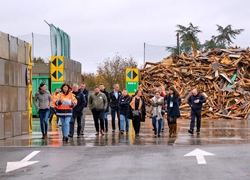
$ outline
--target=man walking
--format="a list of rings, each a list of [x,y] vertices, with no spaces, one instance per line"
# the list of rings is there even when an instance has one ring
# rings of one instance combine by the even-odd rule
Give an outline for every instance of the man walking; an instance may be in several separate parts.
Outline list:
[[[108,103],[108,101],[105,94],[101,92],[100,91],[99,85],[96,85],[94,89],[94,93],[91,94],[89,98],[89,108],[92,112],[94,120],[96,131],[96,135],[99,135],[99,130],[102,135],[104,135],[104,110],[106,110]],[[98,119],[100,119],[100,123],[101,131],[99,127],[99,122]]]
[[[112,122],[112,128],[114,133],[116,129],[115,121],[115,118],[116,114],[117,114],[119,130],[120,132],[120,122],[119,105],[119,99],[122,94],[120,90],[119,92],[119,86],[118,84],[114,84],[113,89],[113,91],[111,91],[109,96],[110,100],[109,99],[110,103],[111,110]]]
[[[84,135],[85,123],[87,108],[86,110],[88,103],[88,98],[89,92],[86,88],[86,84],[83,82],[81,85],[81,91],[85,97],[86,102],[83,110],[82,113],[81,123],[82,127],[81,131],[81,135]]]
[[[192,90],[192,94],[188,99],[188,104],[190,105],[191,109],[191,115],[190,130],[187,131],[191,134],[194,134],[195,119],[196,117],[197,123],[197,135],[201,134],[200,133],[201,121],[201,116],[202,104],[206,102],[206,100],[204,96],[201,93],[200,94],[196,88]]]
[[[108,132],[108,119],[109,105],[109,101],[108,101],[108,105],[104,112],[104,118],[105,128],[105,132]],[[100,91],[106,95],[107,100],[110,100],[109,99],[109,94],[105,89],[105,88],[104,84],[100,84],[99,87],[100,85]]]
[[[73,109],[73,114],[70,122],[70,126],[69,137],[73,138],[74,135],[75,119],[77,119],[77,138],[80,138],[80,132],[82,128],[81,121],[82,114],[84,107],[86,103],[86,101],[85,97],[79,88],[78,84],[74,84],[73,87],[73,94],[75,95],[75,99],[76,97],[78,103],[77,104]]]

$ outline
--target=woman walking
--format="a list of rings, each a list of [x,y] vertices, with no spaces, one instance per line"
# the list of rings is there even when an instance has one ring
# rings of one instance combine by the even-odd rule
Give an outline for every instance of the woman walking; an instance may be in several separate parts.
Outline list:
[[[122,96],[119,98],[119,102],[120,118],[120,133],[123,134],[124,132],[124,125],[126,122],[126,133],[130,132],[129,131],[129,121],[130,121],[127,116],[128,116],[128,112],[130,100],[130,95],[129,97],[128,92],[125,88],[122,92]]]
[[[144,98],[142,96],[142,92],[141,90],[137,90],[135,93],[135,94],[130,103],[130,109],[131,107],[130,115],[132,119],[133,123],[133,125],[136,136],[139,136],[140,130],[140,122],[145,122],[145,119],[146,111]]]
[[[71,88],[67,83],[63,84],[61,88],[61,92],[59,93],[57,103],[56,101],[57,107],[57,116],[59,117],[62,124],[62,127],[63,141],[68,141],[69,129],[69,123],[71,119],[72,115],[72,110],[77,104],[77,100],[71,91]]]
[[[169,137],[172,137],[172,134],[175,138],[177,135],[177,118],[181,117],[180,116],[180,111],[179,107],[181,103],[181,98],[180,100],[179,94],[176,89],[172,86],[169,89],[169,94],[167,96],[167,104],[166,102],[168,118],[169,130]]]
[[[153,106],[152,119],[152,123],[154,128],[154,132],[155,136],[156,136],[158,132],[158,137],[160,137],[160,135],[162,128],[162,126],[163,122],[162,124],[163,119],[162,112],[162,106],[164,102],[164,98],[162,97],[161,96],[159,91],[156,91],[154,96],[151,101],[151,105]],[[157,127],[157,121],[158,123],[158,130]]]
[[[47,89],[46,91],[46,85],[45,83],[41,83],[39,87],[39,89],[37,93],[36,93],[33,102],[34,100],[34,104],[38,110],[39,111],[40,123],[41,130],[43,135],[42,134],[42,139],[48,138],[47,132],[48,130],[48,119],[50,111],[50,108],[52,104],[52,101],[50,93]],[[38,104],[37,102],[38,100]]]

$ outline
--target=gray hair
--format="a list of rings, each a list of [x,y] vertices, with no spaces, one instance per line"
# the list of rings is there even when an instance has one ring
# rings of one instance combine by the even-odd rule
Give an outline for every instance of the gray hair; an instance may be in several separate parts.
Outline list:
[[[79,88],[79,86],[76,82],[75,84],[74,82],[73,87],[75,87]]]

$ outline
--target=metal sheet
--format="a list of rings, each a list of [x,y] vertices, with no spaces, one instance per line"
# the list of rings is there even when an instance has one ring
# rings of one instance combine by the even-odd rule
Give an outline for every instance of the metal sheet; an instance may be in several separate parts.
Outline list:
[[[28,118],[28,113],[29,112],[26,111],[22,112],[21,117],[22,115],[21,128],[22,132],[20,133],[24,134],[27,134],[28,132],[29,125]]]
[[[27,111],[28,109],[27,105],[28,101],[27,103],[28,99],[28,89],[26,88],[18,88],[18,104],[17,102],[18,106],[18,111]]]
[[[9,85],[9,75],[10,61],[5,61],[4,69],[5,69],[4,73],[4,77],[5,81],[4,80],[4,85]]]
[[[1,59],[0,60],[0,85],[4,85],[5,83],[5,60]]]
[[[26,56],[26,51],[24,50],[26,50],[24,42],[25,41],[19,40],[18,49],[18,62],[22,63],[23,64],[27,63],[26,62],[26,58],[25,60]]]
[[[21,112],[13,112],[12,115],[12,122],[13,132],[13,136],[16,136],[21,135]]]
[[[4,128],[4,114],[2,113],[0,113],[0,139],[4,139],[4,131],[5,133]]]
[[[13,61],[17,61],[18,59],[18,45],[17,41],[18,43],[18,39],[12,36],[10,38],[10,58],[9,59]]]
[[[12,114],[10,113],[5,113],[4,122],[4,130],[5,134],[4,137],[7,138],[12,137],[13,135],[12,120]]]
[[[0,58],[7,59],[9,59],[9,53],[10,55],[9,50],[10,45],[9,45],[10,43],[8,38],[8,34],[2,33],[1,31],[0,42]]]

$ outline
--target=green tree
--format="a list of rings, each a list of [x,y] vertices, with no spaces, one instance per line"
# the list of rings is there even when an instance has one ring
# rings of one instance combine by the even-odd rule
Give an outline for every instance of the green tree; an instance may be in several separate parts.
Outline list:
[[[212,49],[219,48],[225,49],[226,47],[226,45],[221,43],[216,43],[215,38],[215,36],[212,36],[211,40],[206,40],[204,44],[202,46],[203,49],[206,50]]]
[[[245,30],[243,29],[232,29],[232,25],[227,25],[224,29],[222,26],[218,25],[215,26],[217,26],[217,30],[219,33],[219,35],[214,37],[216,44],[227,44],[229,46],[233,43],[232,39],[235,39],[237,34],[238,35],[240,34]]]
[[[98,65],[97,70],[97,75],[103,77],[104,82],[102,83],[106,85],[107,90],[109,90],[113,89],[113,85],[115,84],[119,84],[121,89],[124,89],[125,87],[126,68],[137,68],[137,63],[133,57],[127,58],[123,58],[122,56],[118,56],[118,55],[112,58],[108,58]]]
[[[97,85],[96,78],[96,77],[95,73],[89,73],[83,72],[82,75],[82,82],[85,82],[87,88],[91,91],[93,90],[95,85]]]
[[[33,59],[33,63],[45,63],[45,60],[43,58],[39,57],[34,57]]]

